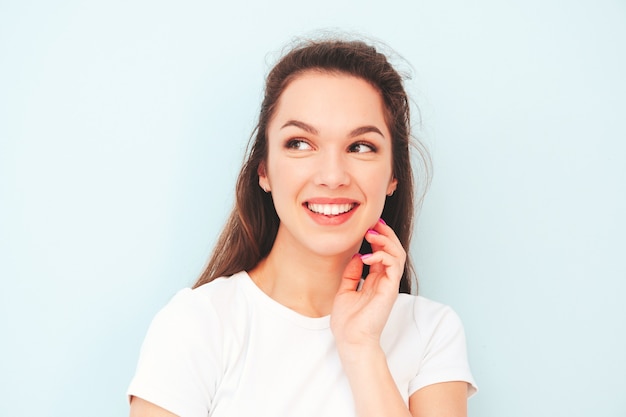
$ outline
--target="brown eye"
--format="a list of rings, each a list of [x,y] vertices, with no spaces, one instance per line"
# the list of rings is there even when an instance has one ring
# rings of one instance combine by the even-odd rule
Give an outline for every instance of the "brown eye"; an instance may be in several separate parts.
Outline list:
[[[358,142],[351,145],[348,150],[353,153],[361,153],[376,152],[376,149],[377,150],[375,146],[371,144],[362,142]]]
[[[287,149],[294,150],[308,150],[312,149],[311,145],[307,142],[305,140],[299,139],[291,139],[286,142],[285,146]]]

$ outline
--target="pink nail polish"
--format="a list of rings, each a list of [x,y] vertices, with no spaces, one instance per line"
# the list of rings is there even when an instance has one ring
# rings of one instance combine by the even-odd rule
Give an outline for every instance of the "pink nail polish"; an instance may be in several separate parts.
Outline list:
[[[368,229],[368,231],[366,232],[376,235],[378,235],[381,234],[376,231],[372,229]]]
[[[373,255],[370,253],[368,254],[366,254],[360,255],[361,260],[363,260],[371,257]]]
[[[383,224],[384,225],[386,225],[386,222],[381,218],[379,218],[379,222]]]

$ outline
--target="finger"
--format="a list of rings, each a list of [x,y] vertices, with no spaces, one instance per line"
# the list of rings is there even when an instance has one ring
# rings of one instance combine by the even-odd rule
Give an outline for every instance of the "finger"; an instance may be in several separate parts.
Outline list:
[[[393,276],[397,272],[403,270],[404,264],[404,258],[399,258],[388,253],[383,251],[377,251],[370,254],[365,255],[361,256],[361,260],[364,264],[369,265],[373,268],[378,265],[382,266],[385,271],[387,275]]]
[[[344,292],[355,291],[356,290],[361,279],[363,264],[359,254],[355,254],[349,262],[344,270],[341,281],[339,286],[338,293]]]
[[[390,239],[395,242],[399,245],[402,246],[402,245],[394,230],[381,219],[369,229],[375,231],[378,233],[388,237]]]
[[[363,255],[360,257],[362,263],[372,266],[376,264],[380,264],[387,268],[399,268],[403,264],[404,260],[401,258],[396,257],[384,251],[377,251],[370,254]]]
[[[367,282],[371,275],[378,275],[385,276],[394,281],[399,281],[403,273],[404,265],[404,258],[398,258],[382,251],[378,251],[371,254],[361,256],[361,262],[370,266],[370,273],[365,281]]]
[[[371,229],[365,234],[365,239],[369,242],[371,246],[373,251],[383,251],[388,253],[399,258],[405,258],[405,253],[404,249],[398,239],[394,239],[388,236],[381,234],[375,230]]]

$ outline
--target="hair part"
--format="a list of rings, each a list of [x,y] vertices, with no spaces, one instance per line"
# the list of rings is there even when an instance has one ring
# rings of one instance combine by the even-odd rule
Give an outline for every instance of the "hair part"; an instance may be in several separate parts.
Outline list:
[[[424,181],[424,187],[416,207],[410,147],[414,146],[428,178],[430,160],[424,146],[411,136],[410,103],[405,90],[402,77],[376,48],[358,40],[325,39],[300,43],[283,56],[269,73],[266,79],[264,99],[261,105],[257,126],[253,132],[246,153],[246,158],[237,180],[235,205],[219,237],[208,264],[195,284],[194,288],[222,276],[229,276],[242,270],[250,270],[268,255],[274,243],[280,223],[271,195],[262,190],[258,182],[258,171],[264,165],[268,155],[267,128],[274,113],[281,94],[293,80],[309,70],[350,75],[367,81],[379,91],[383,100],[386,122],[391,135],[392,149],[392,173],[398,184],[395,192],[387,198],[381,217],[394,230],[408,255],[398,292],[411,293],[412,281],[417,282],[409,253],[415,210],[419,206],[429,181]],[[364,238],[360,253],[367,253],[372,250],[369,244]],[[364,268],[364,277],[368,272],[368,268]]]

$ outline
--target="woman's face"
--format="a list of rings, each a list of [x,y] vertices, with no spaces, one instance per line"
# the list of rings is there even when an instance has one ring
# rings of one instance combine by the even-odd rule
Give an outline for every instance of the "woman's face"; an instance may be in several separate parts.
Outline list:
[[[383,103],[379,92],[366,81],[349,75],[310,71],[295,78],[281,94],[274,114],[267,128],[268,156],[266,163],[259,168],[259,185],[271,192],[280,223],[276,240],[321,255],[353,254],[357,251],[368,228],[372,227],[381,215],[387,194],[394,191],[397,183],[392,174],[392,148],[390,134],[385,121]]]

